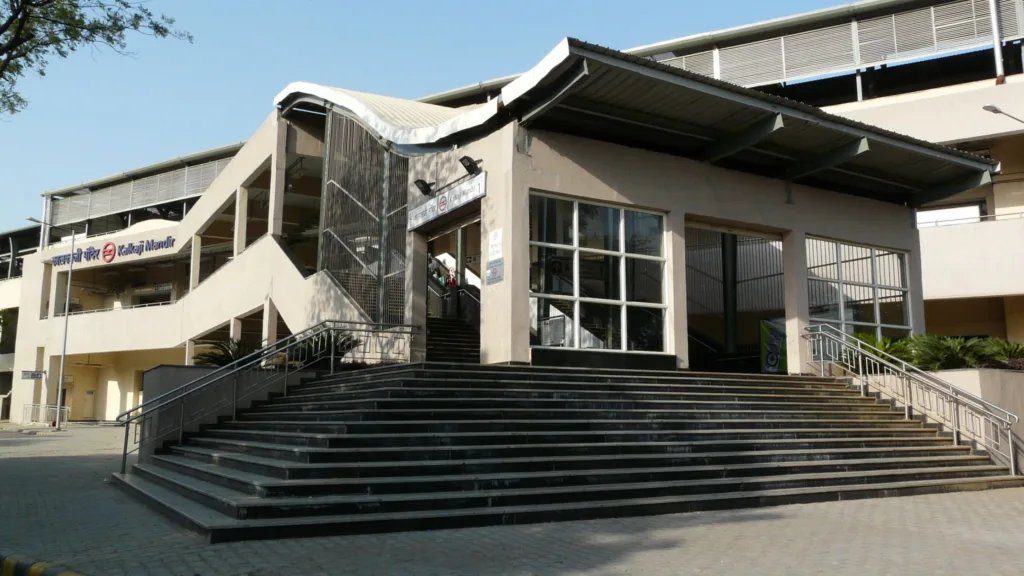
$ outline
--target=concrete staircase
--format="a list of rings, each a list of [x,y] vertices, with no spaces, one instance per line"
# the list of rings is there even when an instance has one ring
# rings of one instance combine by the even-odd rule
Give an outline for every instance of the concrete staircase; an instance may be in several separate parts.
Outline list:
[[[654,514],[1022,486],[1024,480],[937,432],[835,380],[816,378],[437,364],[380,368],[322,378],[291,388],[287,393],[210,427],[113,479],[124,490],[215,541],[448,528]]]
[[[480,362],[480,336],[478,331],[464,321],[459,319],[427,318],[426,359],[429,362],[454,363],[465,363],[476,364]]]

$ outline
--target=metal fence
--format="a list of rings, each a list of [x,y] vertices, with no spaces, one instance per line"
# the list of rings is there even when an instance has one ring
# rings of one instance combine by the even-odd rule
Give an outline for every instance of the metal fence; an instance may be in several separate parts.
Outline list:
[[[141,447],[155,442],[174,440],[181,442],[189,425],[223,415],[235,416],[240,402],[276,386],[287,395],[288,380],[298,372],[315,370],[332,373],[345,368],[362,368],[374,365],[409,362],[412,355],[414,329],[409,326],[385,326],[349,322],[327,321],[294,335],[289,336],[173,390],[119,415],[117,420],[126,424],[122,462],[122,474],[126,469],[128,455]]]
[[[22,422],[29,423],[37,423],[52,424],[57,420],[58,408],[56,405],[28,404],[23,406]],[[70,412],[70,407],[64,406],[60,408],[60,424],[62,427],[67,424]]]

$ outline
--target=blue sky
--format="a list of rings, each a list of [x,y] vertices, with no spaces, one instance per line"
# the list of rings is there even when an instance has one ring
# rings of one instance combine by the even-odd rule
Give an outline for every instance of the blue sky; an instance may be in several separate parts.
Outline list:
[[[27,216],[41,216],[40,193],[160,161],[246,139],[272,109],[272,98],[289,82],[302,80],[400,97],[412,98],[526,70],[566,36],[621,49],[830,6],[840,0],[647,0],[641,3],[605,0],[520,0],[516,2],[427,0],[378,2],[362,0],[152,0],[149,7],[172,16],[195,37],[194,43],[133,37],[130,47],[136,56],[125,58],[108,51],[86,50],[50,64],[46,78],[28,77],[18,84],[30,107],[15,117],[0,117],[0,196],[0,231],[23,226]]]

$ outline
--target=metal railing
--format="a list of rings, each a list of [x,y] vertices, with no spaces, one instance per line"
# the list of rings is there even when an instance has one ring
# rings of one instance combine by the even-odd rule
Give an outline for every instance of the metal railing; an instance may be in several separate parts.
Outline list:
[[[41,404],[27,404],[23,406],[22,422],[31,423],[41,423],[50,424],[55,422],[57,418],[58,408],[56,405]],[[60,411],[61,420],[60,424],[62,427],[67,424],[70,412],[70,408],[66,406],[61,406]]]
[[[169,300],[169,301],[113,307],[73,311],[68,313],[69,316],[76,316],[96,313],[118,311],[172,305],[178,303],[178,300]],[[56,310],[53,317],[64,317],[63,310]]]
[[[920,417],[926,422],[938,424],[943,430],[951,432],[955,443],[959,445],[966,441],[988,452],[994,459],[1007,466],[1013,474],[1017,474],[1014,434],[1010,428],[1019,421],[1017,416],[936,376],[864,342],[829,325],[815,325],[808,328],[804,337],[810,341],[812,363],[816,364],[821,374],[851,376],[860,387],[865,396],[875,392],[882,398],[903,407],[907,418]]]
[[[1010,213],[983,215],[922,222],[918,222],[917,228],[924,228],[948,226],[1008,220],[1020,219],[1024,218],[1024,212],[1015,212]]]
[[[142,404],[117,416],[117,421],[125,424],[121,472],[126,472],[128,455],[145,445],[162,440],[172,440],[176,432],[178,442],[183,441],[186,427],[202,420],[223,415],[236,416],[239,402],[277,385],[287,395],[288,379],[300,371],[322,371],[332,373],[348,364],[348,368],[410,362],[415,327],[401,325],[393,326],[337,321],[325,321],[299,333],[289,336]]]

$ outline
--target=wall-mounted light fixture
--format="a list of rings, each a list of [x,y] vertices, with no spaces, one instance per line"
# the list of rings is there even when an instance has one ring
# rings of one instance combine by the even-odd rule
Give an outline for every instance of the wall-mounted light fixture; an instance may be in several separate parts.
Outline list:
[[[476,161],[468,156],[462,156],[459,160],[460,163],[470,176],[475,175],[479,173],[480,169]]]
[[[414,181],[414,184],[417,188],[424,196],[428,196],[431,194],[433,183],[429,183],[422,179],[418,179]]]

